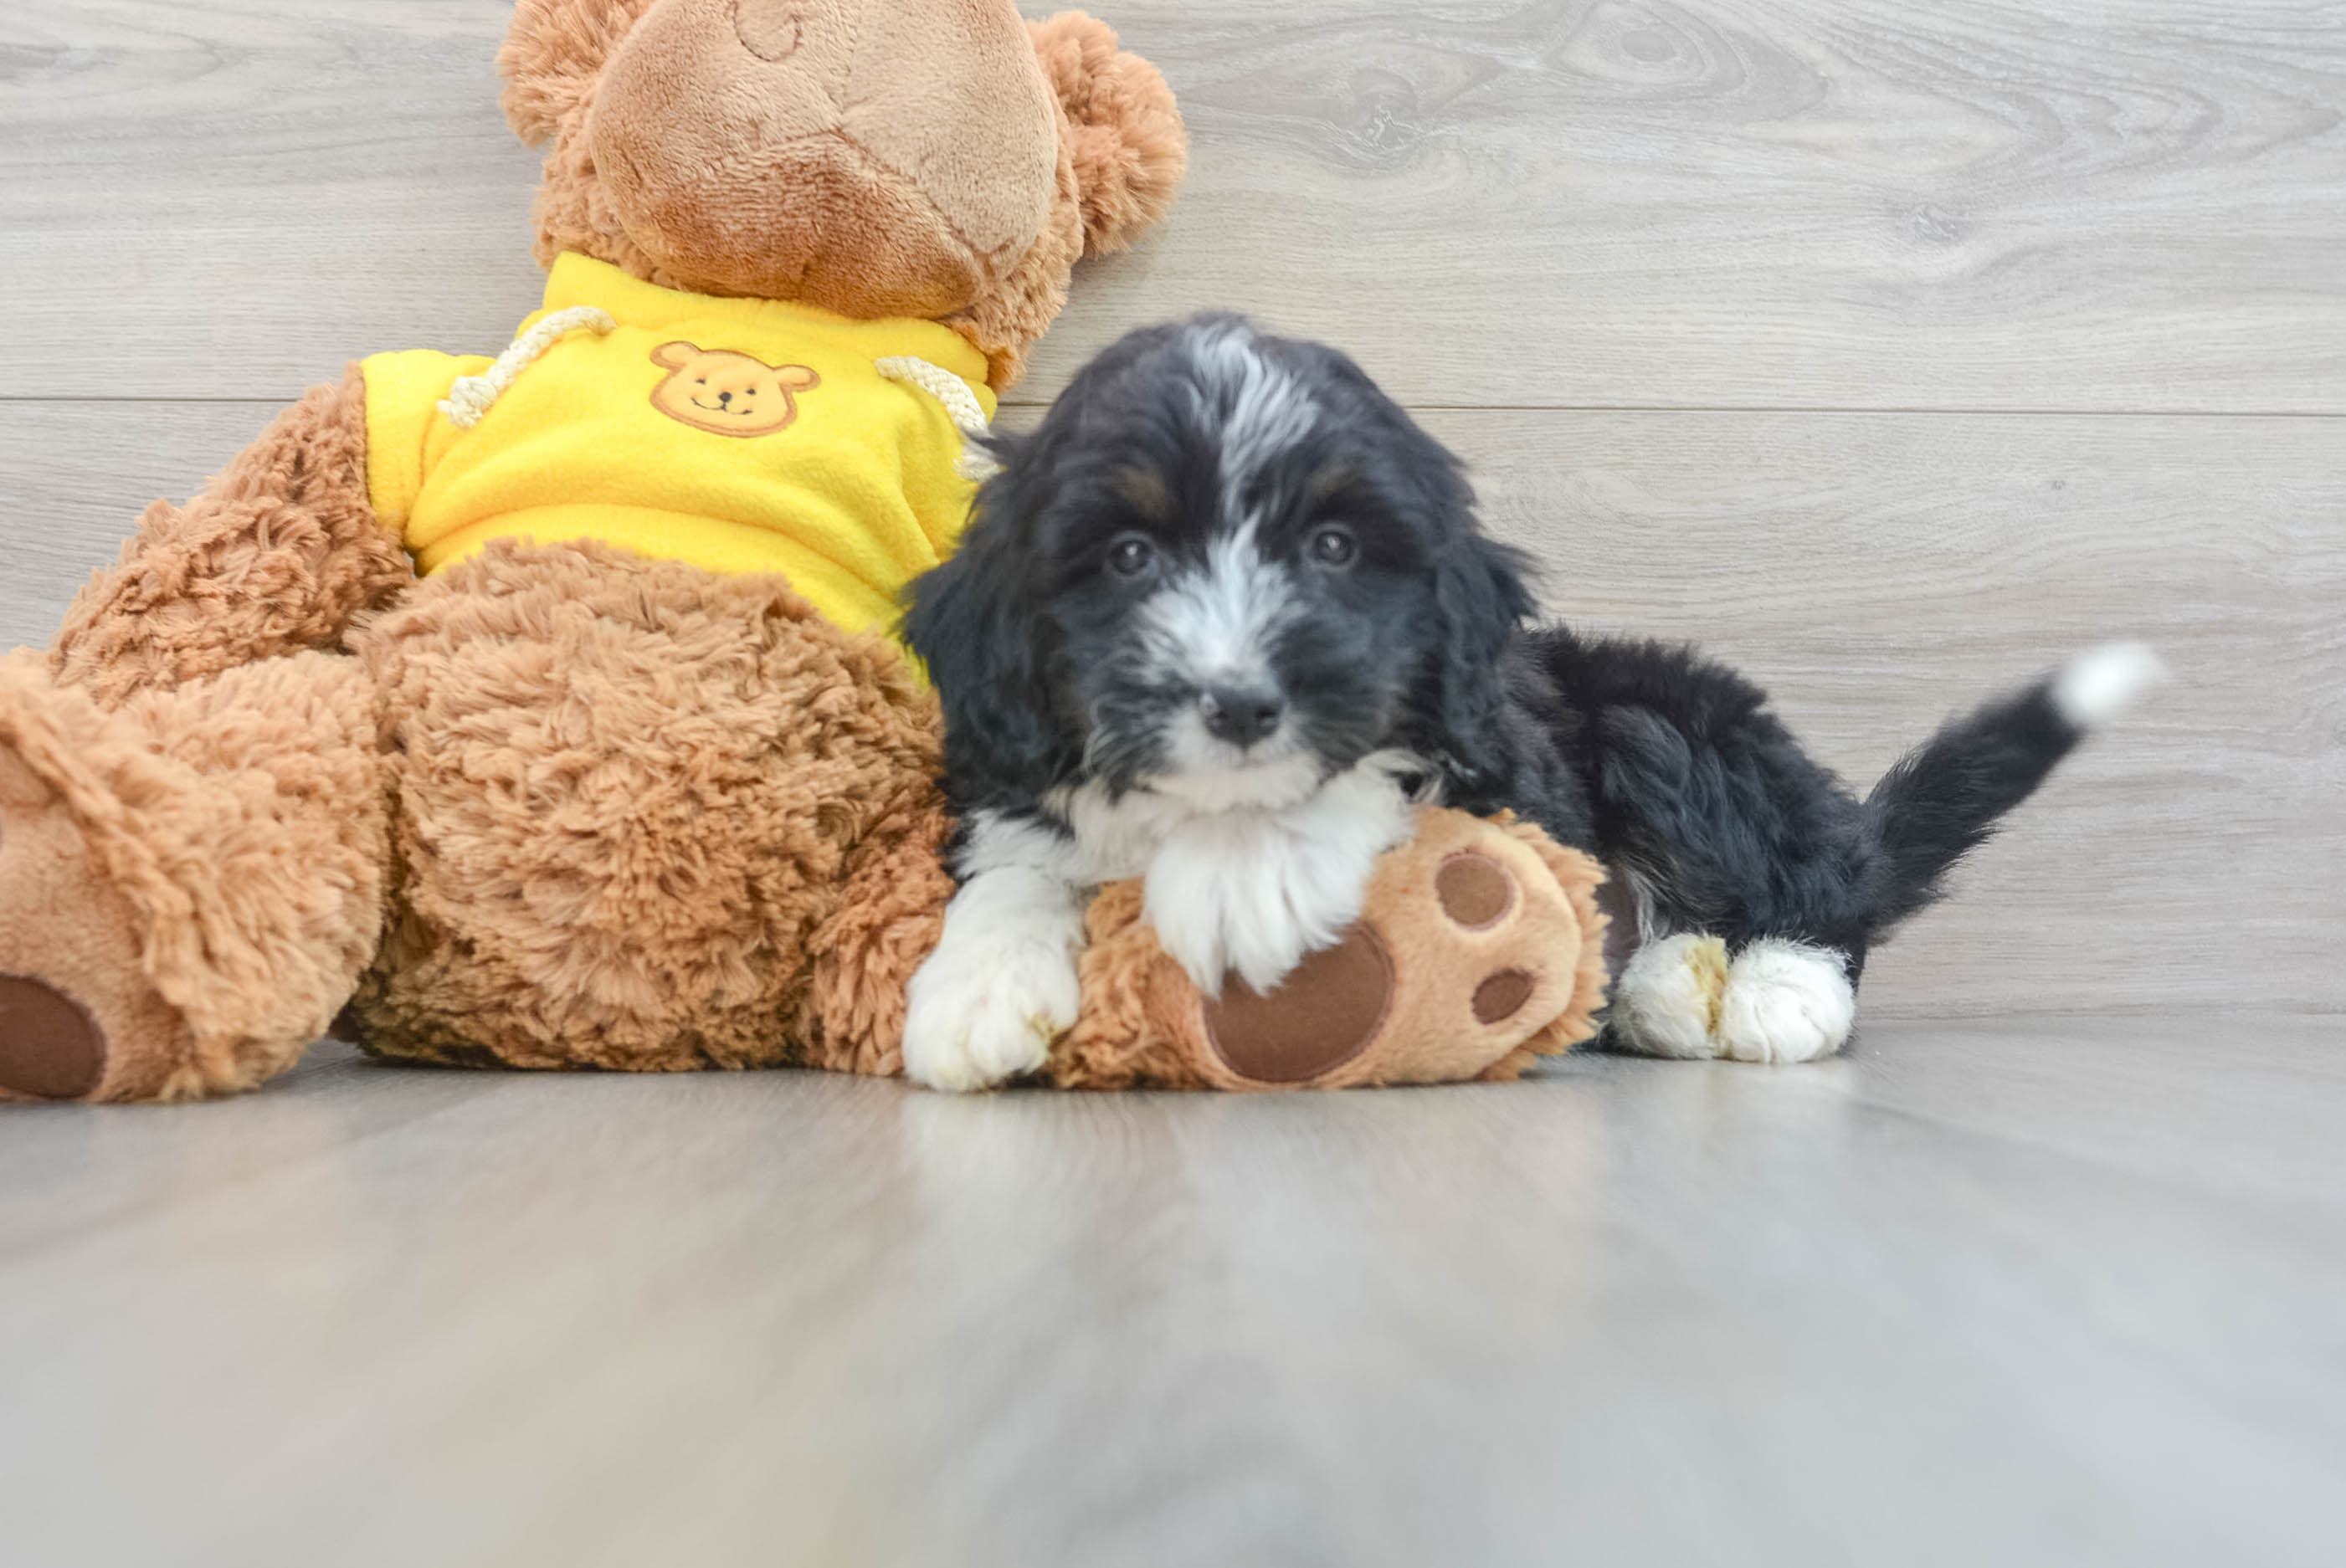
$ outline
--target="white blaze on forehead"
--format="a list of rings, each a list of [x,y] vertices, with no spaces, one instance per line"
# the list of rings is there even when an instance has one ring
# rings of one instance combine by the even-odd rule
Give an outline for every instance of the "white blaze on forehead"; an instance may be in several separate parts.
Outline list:
[[[1216,323],[1191,331],[1190,353],[1197,373],[1198,413],[1219,442],[1219,466],[1225,515],[1234,524],[1240,516],[1240,500],[1249,479],[1310,433],[1320,412],[1306,386],[1262,354],[1251,331],[1239,323]]]
[[[1203,566],[1180,570],[1140,607],[1138,621],[1153,671],[1163,677],[1200,684],[1259,685],[1270,681],[1271,654],[1277,636],[1298,613],[1293,586],[1286,566],[1265,558],[1257,548],[1255,528],[1250,523],[1211,540]]]
[[[1271,649],[1277,635],[1297,614],[1294,585],[1284,565],[1266,558],[1258,544],[1258,520],[1241,504],[1250,478],[1264,465],[1277,461],[1311,429],[1319,411],[1303,385],[1261,353],[1252,332],[1240,323],[1219,322],[1190,329],[1187,338],[1195,418],[1216,443],[1221,507],[1203,565],[1178,572],[1142,609],[1140,620],[1151,664],[1161,676],[1196,683],[1263,684],[1270,679]]]

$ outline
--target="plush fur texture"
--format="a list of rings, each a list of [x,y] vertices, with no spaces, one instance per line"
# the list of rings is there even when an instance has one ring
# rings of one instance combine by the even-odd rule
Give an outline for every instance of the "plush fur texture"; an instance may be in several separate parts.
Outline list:
[[[603,67],[644,13],[658,0],[517,0],[495,66],[505,85],[500,103],[510,124],[524,142],[535,148],[557,134],[565,122],[589,107]]]
[[[358,656],[381,694],[397,785],[393,849],[402,868],[378,956],[349,1009],[350,1032],[377,1054],[544,1068],[585,1064],[637,1071],[771,1065],[804,1059],[795,1022],[877,1006],[831,986],[817,997],[807,962],[820,936],[851,944],[833,960],[853,971],[857,945],[900,943],[885,902],[841,920],[846,891],[903,871],[905,854],[933,850],[940,830],[934,706],[884,638],[843,635],[775,577],[723,577],[591,545],[537,549],[505,542],[428,580],[355,638]]]
[[[1110,253],[1127,249],[1139,234],[1165,218],[1187,169],[1186,132],[1161,76],[1152,63],[1118,48],[1117,34],[1107,25],[1085,14],[1069,12],[1029,24],[1035,49],[1066,117],[1067,148],[1080,196],[1085,253]]]
[[[352,660],[311,653],[246,665],[196,682],[142,692],[110,712],[76,688],[57,686],[36,657],[19,652],[0,665],[0,753],[17,779],[37,779],[46,797],[19,787],[0,816],[0,967],[35,977],[88,1008],[108,1038],[105,1076],[90,1097],[169,1099],[233,1092],[278,1072],[325,1029],[376,945],[387,863],[385,791],[372,687]],[[28,915],[76,902],[88,926],[71,942],[27,923]]]
[[[394,537],[379,524],[367,500],[365,401],[362,379],[354,363],[339,384],[314,386],[184,509],[160,500],[151,504],[113,569],[96,575],[70,607],[54,645],[51,667],[62,683],[84,687],[104,703],[117,704],[138,690],[168,688],[257,660],[311,649],[337,650],[354,618],[388,602],[415,581],[412,565]]]
[[[1138,873],[1165,947],[1209,995],[1228,971],[1260,990],[1340,938],[1377,854],[1399,840],[1405,799],[1437,799],[1478,813],[1510,809],[1617,870],[1642,938],[1688,938],[1628,966],[1613,1038],[1625,1048],[1757,1060],[1803,1060],[1841,1047],[1867,948],[1943,891],[1943,878],[2081,738],[2080,715],[2106,713],[2141,683],[2142,661],[2105,653],[1951,723],[1860,800],[1799,748],[1754,685],[1690,650],[1524,625],[1532,602],[1520,561],[1481,534],[1458,463],[1334,350],[1267,336],[1227,316],[1132,333],[1080,373],[1034,434],[998,443],[1003,463],[958,556],[915,584],[907,635],[938,672],[948,722],[947,789],[969,824],[955,853],[965,901],[979,901],[990,879],[1042,876],[1073,886]],[[1015,1029],[1021,1003],[1062,990],[1063,942],[1023,940],[999,911],[967,928],[994,956],[933,1010],[963,1031]],[[907,1067],[932,1081],[985,1079],[916,1003],[908,1026]],[[934,963],[942,973],[964,963],[952,915]]]
[[[248,664],[199,681],[144,690],[110,711],[20,654],[0,669],[0,954],[97,1016],[108,1063],[92,1098],[182,1098],[246,1088],[288,1065],[348,1001],[342,1031],[379,1054],[458,1064],[663,1070],[795,1063],[862,1072],[894,1071],[905,979],[933,943],[950,886],[938,859],[944,836],[934,704],[885,639],[842,634],[774,578],[726,578],[594,545],[535,548],[508,542],[416,586],[400,606],[349,635],[353,657],[311,653]]]
[[[584,127],[596,168],[632,241],[694,291],[799,300],[856,317],[946,316],[995,286],[1040,234],[1051,202],[1060,130],[1058,109],[1034,63],[1033,46],[1014,7],[998,0],[937,0],[909,9],[888,0],[667,0],[644,14],[607,62]]]
[[[1062,112],[1055,199],[1044,231],[1000,285],[945,321],[987,353],[993,386],[1007,388],[1023,374],[1028,350],[1064,306],[1073,266],[1082,256],[1119,252],[1166,215],[1187,170],[1187,137],[1171,91],[1153,64],[1118,47],[1117,35],[1107,25],[1081,12],[1066,12],[1027,25]]]
[[[7,1027],[0,1032],[0,1098],[181,1097],[201,1089],[200,1074],[189,1071],[198,1048],[187,1021],[156,989],[144,972],[141,912],[109,879],[107,866],[90,845],[65,794],[36,772],[15,745],[0,741],[0,948],[11,970],[0,981]],[[26,731],[40,722],[23,688],[0,673],[0,726],[44,750]],[[26,685],[39,686],[36,673],[18,670]]]

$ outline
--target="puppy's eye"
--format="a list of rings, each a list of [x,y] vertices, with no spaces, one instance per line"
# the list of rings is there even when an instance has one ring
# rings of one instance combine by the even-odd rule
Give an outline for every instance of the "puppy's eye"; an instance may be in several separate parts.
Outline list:
[[[1125,535],[1113,543],[1108,549],[1107,559],[1110,569],[1123,577],[1137,577],[1148,572],[1156,563],[1156,548],[1150,541],[1138,535]]]
[[[1337,525],[1327,525],[1315,530],[1308,540],[1307,547],[1311,559],[1322,566],[1339,568],[1351,565],[1357,555],[1358,548],[1356,538],[1349,529]]]

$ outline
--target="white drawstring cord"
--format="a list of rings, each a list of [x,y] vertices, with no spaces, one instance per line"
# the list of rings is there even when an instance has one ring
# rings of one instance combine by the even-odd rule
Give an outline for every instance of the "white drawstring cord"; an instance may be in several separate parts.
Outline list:
[[[954,469],[959,476],[981,483],[999,471],[1000,466],[977,443],[991,428],[980,402],[964,379],[934,363],[915,356],[891,356],[874,361],[874,370],[885,379],[925,392],[939,402],[966,441]]]
[[[607,312],[597,308],[581,306],[550,313],[519,336],[484,373],[456,378],[448,397],[436,405],[459,428],[469,429],[475,425],[519,373],[568,331],[584,328],[604,335],[615,330],[617,323]]]
[[[571,331],[585,329],[605,335],[617,325],[607,312],[594,307],[576,307],[550,313],[519,336],[484,373],[457,378],[438,407],[458,428],[472,428],[529,364]],[[964,478],[982,482],[1000,468],[976,443],[990,428],[982,406],[965,381],[941,366],[915,356],[892,356],[874,361],[874,369],[882,378],[925,392],[939,402],[967,441],[955,470]]]

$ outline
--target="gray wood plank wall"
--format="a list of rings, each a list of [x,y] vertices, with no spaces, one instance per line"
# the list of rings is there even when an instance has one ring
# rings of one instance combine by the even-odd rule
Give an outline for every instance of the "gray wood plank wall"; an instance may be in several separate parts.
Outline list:
[[[2334,959],[2346,870],[2346,5],[2272,0],[1944,0],[1944,4],[1458,0],[1436,6],[1097,0],[1181,91],[1196,142],[1192,182],[1170,225],[1134,253],[1091,268],[1018,399],[1043,402],[1083,359],[1127,326],[1200,308],[1234,308],[1347,347],[1474,464],[1494,527],[1542,554],[1552,608],[1599,626],[1700,639],[1761,677],[1822,755],[1862,783],[1951,708],[2102,636],[2145,635],[2169,655],[2182,683],[2077,759],[1868,976],[1876,1015],[2038,1008],[2161,1009],[2248,990],[2282,1008],[2346,1006],[2346,969]],[[0,643],[36,642],[153,494],[185,495],[294,394],[354,354],[402,346],[497,349],[536,298],[527,214],[535,162],[497,117],[490,62],[507,7],[483,0],[11,0],[0,21]]]

